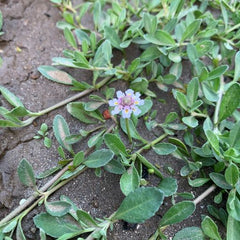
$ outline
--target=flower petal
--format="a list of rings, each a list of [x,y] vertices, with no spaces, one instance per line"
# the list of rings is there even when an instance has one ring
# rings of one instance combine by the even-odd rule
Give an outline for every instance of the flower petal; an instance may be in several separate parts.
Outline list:
[[[139,98],[138,104],[135,105],[144,105],[144,100],[140,99]]]
[[[126,95],[121,91],[117,91],[116,94],[118,98],[124,97]]]
[[[119,113],[122,109],[122,107],[120,106],[116,106],[111,112],[112,115],[115,115]]]
[[[131,89],[129,89],[125,91],[126,96],[127,95],[131,95],[130,96],[134,97],[134,91]]]
[[[117,98],[113,98],[115,99],[109,100],[108,104],[109,102],[109,106],[117,106],[119,103]]]
[[[138,115],[141,113],[141,110],[136,106],[135,105],[132,109],[132,111],[136,117]]]
[[[142,95],[138,92],[136,92],[135,95],[136,98],[138,98]]]
[[[124,107],[126,108],[122,109],[122,117],[125,118],[130,118],[132,111],[133,110],[128,107]]]

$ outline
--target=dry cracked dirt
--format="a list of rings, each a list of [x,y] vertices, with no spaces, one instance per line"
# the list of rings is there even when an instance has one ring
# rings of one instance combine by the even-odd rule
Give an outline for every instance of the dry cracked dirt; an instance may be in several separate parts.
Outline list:
[[[4,21],[3,28],[4,34],[0,38],[0,47],[3,64],[0,70],[0,84],[6,87],[20,98],[27,108],[33,111],[44,109],[68,97],[73,94],[68,87],[49,81],[39,74],[36,68],[42,65],[51,65],[51,57],[62,56],[62,52],[67,46],[61,30],[56,28],[56,22],[61,19],[61,13],[47,0],[1,0],[0,5]],[[50,128],[50,137],[53,141],[53,147],[47,150],[42,141],[32,139],[42,124],[45,122],[51,127],[53,119],[56,114],[62,114],[69,124],[71,133],[77,132],[81,128],[87,127],[74,119],[67,113],[66,108],[63,107],[37,119],[32,125],[19,129],[12,128],[0,129],[0,219],[7,215],[10,211],[17,207],[21,199],[26,198],[32,193],[30,189],[22,185],[19,181],[16,169],[21,159],[25,158],[32,164],[36,174],[57,165],[59,158],[57,151],[57,143]],[[108,216],[117,209],[124,197],[119,186],[119,176],[104,172],[100,178],[96,177],[92,170],[88,170],[54,194],[50,199],[59,199],[59,195],[66,195],[80,207],[96,217]],[[171,205],[172,200],[168,199],[154,217],[142,224],[132,226],[122,221],[115,224],[113,231],[109,232],[108,240],[146,240],[155,232],[158,223],[164,213]],[[178,192],[192,191],[196,196],[206,189],[190,189],[186,180],[179,177],[179,172],[184,163],[170,156],[164,157],[157,156],[150,151],[146,155],[149,160],[161,166],[163,170],[167,166],[171,166],[175,171],[175,176],[178,180]],[[201,221],[201,214],[206,214],[207,204],[212,202],[214,193],[198,205],[194,215],[180,224],[175,225],[165,230],[170,240],[176,231],[188,226],[199,226]],[[164,99],[165,103],[156,102],[154,108],[159,110],[158,121],[164,120],[169,111],[178,111],[177,104],[170,93],[164,93],[159,90],[158,98]],[[33,217],[44,209],[40,207],[34,209],[24,220],[22,224],[27,239],[39,240],[39,234],[33,223]],[[91,74],[85,71],[65,69],[77,79],[85,81],[91,78]],[[147,180],[153,183],[158,181],[152,176],[148,176]],[[0,105],[8,107],[6,103],[0,95]],[[143,125],[141,134],[150,137]],[[75,147],[84,150],[87,145],[83,143]],[[114,84],[114,87],[124,89],[126,86]],[[134,50],[129,55],[135,55],[139,53]],[[44,180],[38,183],[40,186],[44,184]],[[187,70],[183,77],[187,78]],[[121,55],[116,57],[120,59]]]

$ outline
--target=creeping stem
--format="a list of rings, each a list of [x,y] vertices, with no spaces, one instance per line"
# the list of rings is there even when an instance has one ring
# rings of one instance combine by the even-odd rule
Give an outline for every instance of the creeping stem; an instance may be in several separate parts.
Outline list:
[[[76,175],[59,183],[53,188],[47,192],[46,191],[59,180],[62,175],[68,170],[71,165],[72,167],[72,162],[71,162],[62,169],[50,180],[41,188],[40,188],[38,192],[34,192],[24,203],[20,205],[14,210],[4,218],[0,221],[0,225],[3,225],[24,211],[36,198],[40,197],[41,200],[36,200],[33,204],[34,206],[38,205],[36,203],[40,202],[45,196],[45,191],[47,196],[48,196],[67,183],[74,177],[76,177]],[[106,132],[108,133],[112,131],[116,125],[114,122],[114,124],[110,126]],[[85,153],[85,155],[88,155],[94,148],[95,147],[90,147]],[[79,172],[79,174],[86,169],[85,167],[83,170]],[[28,208],[33,209],[32,205]]]
[[[66,105],[67,104],[73,101],[85,96],[94,91],[100,88],[106,84],[110,79],[110,77],[106,77],[108,78],[105,78],[101,81],[95,85],[95,87],[88,89],[87,89],[60,102],[50,107],[38,112],[30,114],[33,116],[28,119],[24,121],[22,126],[27,126],[31,124],[35,119],[56,109]]]
[[[130,131],[129,123],[129,119],[127,117],[125,120],[127,133],[130,145],[132,143],[132,139]]]

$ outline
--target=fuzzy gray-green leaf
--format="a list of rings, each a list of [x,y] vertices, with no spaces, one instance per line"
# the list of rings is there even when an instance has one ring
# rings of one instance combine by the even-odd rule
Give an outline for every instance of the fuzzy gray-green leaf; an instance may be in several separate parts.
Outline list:
[[[168,225],[178,223],[184,220],[190,216],[192,215],[192,214],[195,210],[195,205],[193,202],[189,201],[183,201],[174,205],[165,213],[160,222],[160,226],[162,227]]]
[[[137,189],[133,192],[129,193],[127,197],[125,197],[117,211],[112,218],[112,220],[116,220],[121,219],[130,223],[141,223],[153,216],[162,204],[164,196],[162,192],[158,189],[154,187],[142,187]]]
[[[113,159],[114,154],[111,150],[105,149],[100,149],[102,150],[98,150],[89,155],[84,163],[87,167],[92,168],[97,168],[101,167],[105,165]]]
[[[229,88],[224,95],[221,102],[219,114],[219,122],[225,119],[230,116],[236,110],[240,103],[240,87],[238,83],[236,83],[229,87]]]
[[[36,181],[33,170],[32,166],[26,159],[22,159],[20,163],[19,162],[18,171],[18,175],[21,182],[23,184],[27,186],[34,187],[36,186]]]
[[[65,120],[61,115],[56,115],[53,122],[53,126],[54,134],[56,138],[60,145],[70,152],[72,152],[72,146],[66,143],[65,138],[70,135],[70,133],[68,125]]]

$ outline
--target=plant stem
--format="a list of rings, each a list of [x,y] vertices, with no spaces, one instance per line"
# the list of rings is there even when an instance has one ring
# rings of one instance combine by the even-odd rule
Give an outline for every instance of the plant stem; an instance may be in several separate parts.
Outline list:
[[[162,134],[162,135],[151,142],[147,144],[140,149],[135,153],[140,154],[143,150],[148,149],[152,147],[156,144],[161,141],[166,137],[169,135],[166,133],[164,134]]]
[[[72,162],[71,162],[67,165],[61,170],[49,181],[41,188],[40,188],[38,193],[36,192],[33,193],[24,203],[20,205],[14,210],[4,218],[0,221],[0,225],[7,223],[9,221],[19,214],[31,204],[35,199],[41,195],[42,192],[43,196],[40,198],[42,201],[42,197],[45,195],[43,193],[47,191],[54,183],[58,181],[61,176],[69,169],[69,166],[72,166]],[[63,180],[64,183],[61,182],[49,191],[50,193],[51,194],[61,187],[62,186],[66,184],[68,179],[67,178],[64,182]],[[115,123],[111,125],[106,132],[107,133],[111,132],[116,125]],[[94,148],[95,147],[90,147],[85,153],[85,155],[89,154]],[[69,179],[71,180],[78,175],[78,174],[70,178]],[[37,203],[40,201],[38,198]],[[32,205],[36,206],[35,203]],[[78,172],[81,173],[82,171]]]
[[[127,134],[128,134],[128,138],[131,145],[132,143],[132,139],[130,131],[129,123],[129,119],[127,118],[125,119]]]
[[[137,155],[140,162],[147,167],[147,168],[152,169],[154,170],[154,174],[161,178],[162,179],[163,177],[160,171],[151,163],[144,157],[140,154],[143,151],[152,147],[156,144],[161,141],[167,136],[169,135],[166,133],[162,135],[151,142],[145,145],[145,146],[140,149],[134,154],[132,155]]]
[[[228,29],[225,33],[227,34],[236,29],[239,29],[240,25],[240,23],[237,24],[232,27],[233,28]]]
[[[211,186],[199,196],[192,202],[196,205],[199,203],[212,192],[216,189],[216,185],[214,184]]]
[[[192,202],[196,205],[199,203],[211,193],[216,189],[216,185],[214,184],[212,185],[205,191]],[[155,238],[159,236],[159,232],[158,231],[160,230],[158,230],[147,240],[152,240],[157,239]],[[168,226],[164,226],[166,227],[161,228],[161,231],[163,231],[168,228]]]
[[[110,79],[110,77],[106,77],[108,78],[105,78],[97,84],[96,84],[94,88],[87,89],[60,102],[46,109],[40,111],[40,112],[34,113],[31,115],[33,116],[26,120],[25,120],[22,126],[27,126],[31,124],[36,118],[50,112],[67,104],[84,96],[100,88],[106,84]]]

